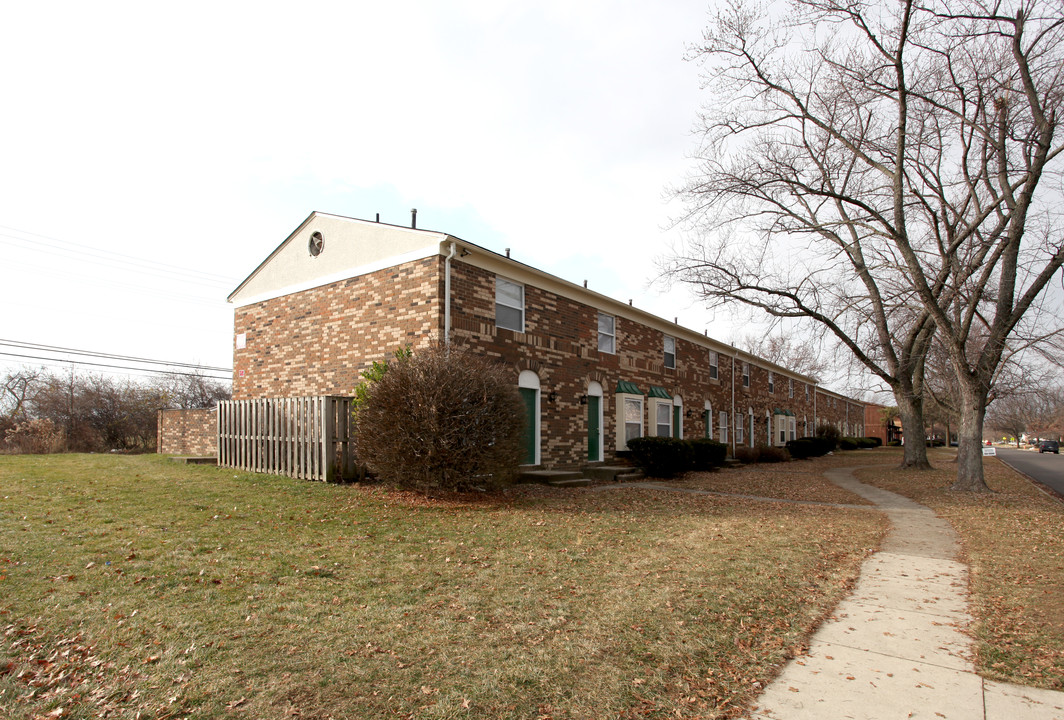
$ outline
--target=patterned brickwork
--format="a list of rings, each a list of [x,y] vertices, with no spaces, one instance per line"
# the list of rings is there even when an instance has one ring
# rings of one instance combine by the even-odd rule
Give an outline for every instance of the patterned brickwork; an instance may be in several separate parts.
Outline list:
[[[217,451],[217,411],[213,408],[207,409],[163,409],[158,411],[157,436],[157,453],[170,454],[196,456],[214,456]]]
[[[239,308],[235,312],[235,335],[245,335],[245,348],[234,347],[233,400],[310,395],[350,395],[361,380],[360,373],[374,361],[389,357],[395,350],[407,346],[418,348],[439,337],[442,321],[439,299],[442,295],[441,257],[432,257]]]
[[[643,434],[655,434],[654,400],[647,397],[653,385],[682,400],[682,432],[688,439],[707,435],[703,414],[707,401],[712,404],[711,436],[720,440],[719,412],[728,412],[728,443],[736,441],[736,421],[743,423],[742,446],[769,442],[766,413],[775,425],[777,409],[794,413],[797,437],[814,428],[813,390],[795,379],[792,397],[786,376],[776,374],[774,391],[769,393],[768,370],[751,362],[750,387],[742,386],[742,361],[720,354],[718,379],[711,379],[708,347],[687,339],[677,327],[674,368],[665,367],[664,342],[669,326],[653,327],[622,316],[615,317],[616,353],[598,350],[598,308],[525,284],[525,332],[495,327],[495,273],[454,258],[451,265],[452,341],[469,346],[512,367],[515,385],[522,370],[531,370],[539,377],[541,404],[541,464],[547,467],[579,467],[588,461],[587,405],[580,403],[592,380],[603,388],[603,448],[606,461],[614,460],[617,450],[617,386],[622,380],[636,385],[644,396]],[[441,336],[443,324],[444,259],[433,257],[236,309],[235,332],[246,337],[246,347],[234,350],[234,399],[328,394],[351,395],[365,367],[406,345],[419,348]],[[818,391],[818,415],[842,427],[846,417],[845,402]],[[863,406],[853,404],[851,411],[855,427],[858,409],[863,421]],[[749,433],[751,411],[754,419],[753,439]]]

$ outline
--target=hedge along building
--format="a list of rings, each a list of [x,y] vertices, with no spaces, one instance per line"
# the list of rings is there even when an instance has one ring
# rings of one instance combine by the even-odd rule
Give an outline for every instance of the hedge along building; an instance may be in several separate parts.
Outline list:
[[[415,350],[437,340],[465,345],[509,365],[527,409],[526,463],[555,469],[614,459],[632,437],[648,435],[717,439],[734,451],[742,446],[783,444],[790,438],[811,434],[819,423],[831,423],[846,435],[863,435],[864,404],[816,386],[814,380],[619,301],[444,233],[349,218],[314,212],[228,296],[235,306],[233,399],[352,394],[364,369],[407,345]]]

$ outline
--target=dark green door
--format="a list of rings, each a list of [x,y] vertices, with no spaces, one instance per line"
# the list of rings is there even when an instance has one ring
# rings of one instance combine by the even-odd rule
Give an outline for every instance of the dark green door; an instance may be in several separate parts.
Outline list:
[[[588,460],[594,462],[600,460],[600,434],[601,430],[600,425],[600,406],[601,398],[594,396],[588,396],[587,400],[588,416]]]
[[[536,431],[537,423],[536,402],[538,390],[531,388],[519,388],[521,396],[525,403],[526,408],[525,417],[526,421],[525,434],[525,446],[526,450],[525,455],[524,464],[533,465],[536,463]]]
[[[673,438],[682,438],[681,425],[681,420],[682,406],[673,406]]]

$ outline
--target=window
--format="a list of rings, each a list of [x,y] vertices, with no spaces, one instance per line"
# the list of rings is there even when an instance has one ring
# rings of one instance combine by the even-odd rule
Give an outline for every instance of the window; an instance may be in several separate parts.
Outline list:
[[[751,445],[755,444],[755,425],[754,416],[752,408],[748,408],[749,418],[749,434]]]
[[[656,435],[659,437],[670,437],[672,433],[672,407],[671,403],[659,402],[655,404],[656,410]]]
[[[603,313],[599,313],[598,318],[598,351],[613,354],[616,352],[615,317]]]
[[[796,428],[797,426],[796,421],[796,417],[790,417],[789,420],[789,440],[796,440]]]
[[[676,366],[676,346],[675,339],[666,335],[664,338],[664,367],[674,369]]]
[[[740,421],[740,416],[737,412],[735,420],[735,439],[736,443],[740,444],[744,442],[744,423]]]
[[[496,327],[512,330],[516,332],[524,332],[524,287],[516,283],[497,277],[496,282]]]
[[[709,370],[710,378],[714,380],[718,379],[719,375],[719,357],[717,352],[713,351],[709,351]]]
[[[719,424],[720,442],[724,443],[728,443],[728,416],[727,412],[720,412],[719,417]]]
[[[773,395],[774,392],[774,374],[771,370],[768,373],[768,392]]]
[[[624,417],[625,439],[626,444],[632,439],[637,438],[642,436],[643,403],[642,398],[625,397],[624,402]]]
[[[807,403],[809,400],[809,387],[808,383],[804,383],[805,393],[805,397]]]
[[[750,387],[750,365],[747,361],[742,364],[742,383],[743,387]]]
[[[789,398],[793,398],[794,394],[794,382],[792,378],[788,378],[788,392]]]

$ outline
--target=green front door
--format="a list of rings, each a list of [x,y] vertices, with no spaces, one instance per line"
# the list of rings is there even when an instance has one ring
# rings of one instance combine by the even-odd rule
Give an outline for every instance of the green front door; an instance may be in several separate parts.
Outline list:
[[[681,427],[681,418],[682,406],[673,406],[673,438],[682,438]]]
[[[536,464],[537,445],[536,440],[537,421],[536,404],[538,390],[531,388],[518,388],[526,407],[525,417],[526,421],[525,434],[525,457],[523,463],[527,465],[532,465]]]
[[[588,416],[588,451],[587,460],[594,462],[599,461],[600,457],[600,406],[601,398],[594,396],[588,396],[587,400]]]

